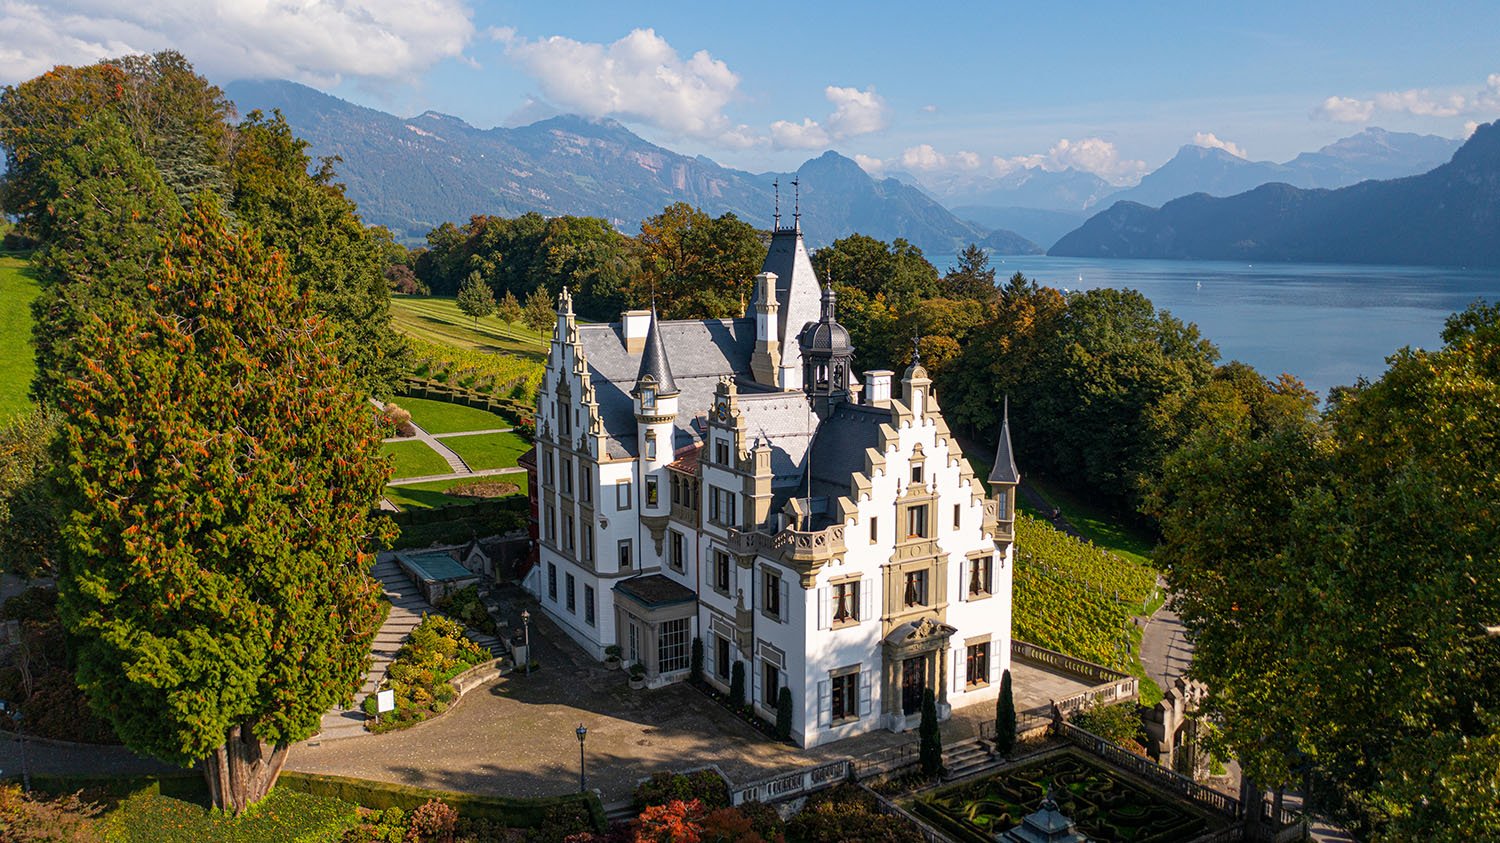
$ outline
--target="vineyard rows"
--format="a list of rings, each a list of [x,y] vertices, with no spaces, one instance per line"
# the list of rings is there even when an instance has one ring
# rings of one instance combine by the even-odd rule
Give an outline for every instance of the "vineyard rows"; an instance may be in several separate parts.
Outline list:
[[[444,345],[438,345],[410,337],[414,361],[413,372],[418,376],[465,389],[486,393],[501,399],[507,398],[533,403],[544,372],[543,364],[521,357],[481,352]]]
[[[1016,564],[1014,574],[1014,637],[1100,664],[1115,666],[1125,657],[1120,646],[1131,618],[1155,592],[1156,572],[1109,553],[1025,515],[1016,516]]]

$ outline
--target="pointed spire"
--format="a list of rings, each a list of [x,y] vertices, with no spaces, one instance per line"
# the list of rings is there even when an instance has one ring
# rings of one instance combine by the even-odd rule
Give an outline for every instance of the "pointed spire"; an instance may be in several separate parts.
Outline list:
[[[1014,460],[1008,421],[1008,394],[1004,401],[1002,425],[993,468],[988,480],[989,484],[1016,484],[1020,482],[1020,476]]]
[[[774,201],[773,224],[773,232],[780,228],[780,224],[779,185],[779,178],[773,180]]]
[[[836,300],[836,293],[831,283],[824,287],[822,297],[821,322],[831,322],[835,321]]]
[[[647,384],[643,383],[649,378],[659,396],[678,395],[679,391],[673,378],[665,349],[660,336],[656,311],[653,305],[636,385],[637,393]]]

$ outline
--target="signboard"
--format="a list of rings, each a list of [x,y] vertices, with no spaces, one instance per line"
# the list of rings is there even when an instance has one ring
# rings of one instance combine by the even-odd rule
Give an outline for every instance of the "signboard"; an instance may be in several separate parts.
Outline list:
[[[394,690],[383,690],[377,692],[377,713],[383,713],[395,710]]]

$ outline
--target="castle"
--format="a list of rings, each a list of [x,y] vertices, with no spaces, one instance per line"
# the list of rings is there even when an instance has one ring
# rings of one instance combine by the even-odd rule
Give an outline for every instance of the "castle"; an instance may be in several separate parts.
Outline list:
[[[563,290],[538,402],[534,486],[539,554],[524,583],[555,622],[597,659],[617,645],[626,665],[640,664],[654,687],[689,677],[694,639],[702,639],[704,680],[728,692],[738,663],[756,714],[774,722],[782,688],[791,693],[793,739],[807,747],[874,730],[916,728],[924,690],[933,690],[943,719],[955,708],[994,700],[1010,661],[1014,499],[1018,480],[1006,423],[986,491],[948,431],[926,372],[915,357],[897,382],[893,371],[868,371],[856,383],[849,332],[837,322],[835,294],[819,285],[797,224],[785,228],[777,221],[749,315],[725,320],[659,320],[653,310],[625,312],[618,323],[579,325]]]

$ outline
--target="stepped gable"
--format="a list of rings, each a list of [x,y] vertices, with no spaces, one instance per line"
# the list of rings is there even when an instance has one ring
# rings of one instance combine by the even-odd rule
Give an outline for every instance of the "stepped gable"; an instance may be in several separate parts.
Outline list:
[[[686,445],[698,440],[690,425],[697,411],[712,406],[715,387],[721,377],[751,378],[750,361],[755,341],[754,318],[726,320],[660,320],[654,324],[664,359],[669,360],[672,379],[684,412],[678,415],[674,448]],[[641,372],[643,352],[635,355],[627,351],[621,323],[578,325],[578,340],[588,365],[602,422],[609,439],[609,457],[636,457],[638,448],[636,423],[632,398],[626,390],[633,386]]]

